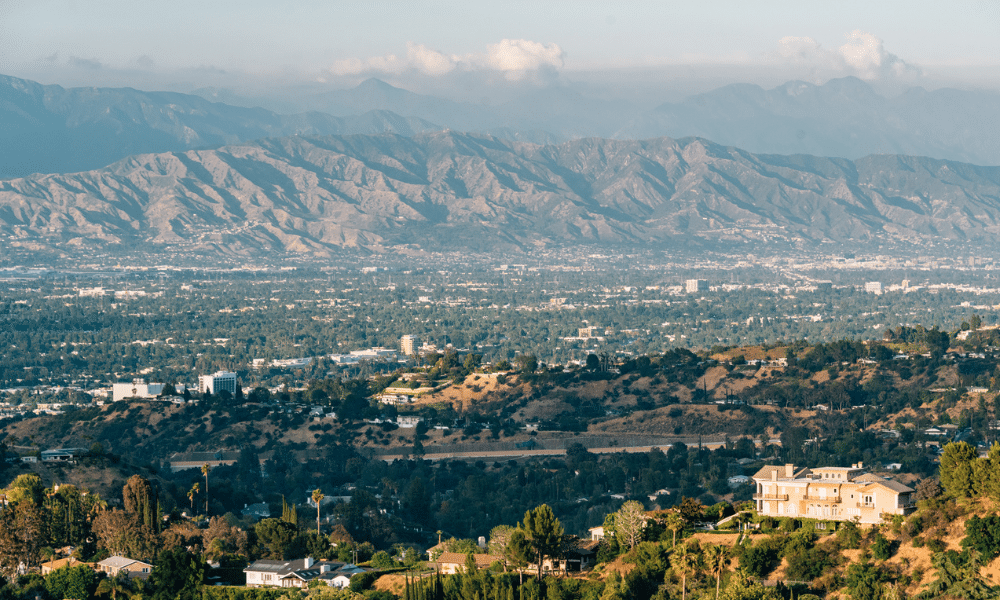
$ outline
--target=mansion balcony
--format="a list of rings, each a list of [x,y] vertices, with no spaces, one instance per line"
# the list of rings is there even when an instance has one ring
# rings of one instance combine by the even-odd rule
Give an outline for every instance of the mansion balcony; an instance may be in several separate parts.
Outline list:
[[[754,500],[766,500],[787,501],[790,497],[786,494],[754,494],[753,497]]]

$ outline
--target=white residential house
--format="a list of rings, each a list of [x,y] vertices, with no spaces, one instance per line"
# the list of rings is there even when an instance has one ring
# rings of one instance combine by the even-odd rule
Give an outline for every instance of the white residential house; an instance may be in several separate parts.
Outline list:
[[[468,554],[460,553],[443,552],[435,561],[438,569],[442,574],[453,574],[464,572]],[[504,559],[502,556],[486,554],[472,554],[478,569],[486,569],[496,562],[504,563]]]
[[[796,468],[792,463],[781,466],[768,465],[764,467],[753,476],[756,487],[755,500],[758,514],[773,517],[798,517],[845,521],[857,518],[861,523],[877,524],[894,515],[907,515],[914,507],[911,497],[912,489],[898,482],[866,472],[861,462],[849,467]]]
[[[398,416],[396,420],[397,426],[401,428],[415,428],[417,424],[423,421],[423,418],[418,416]]]
[[[114,577],[124,573],[128,578],[147,579],[153,568],[151,564],[141,561],[121,556],[113,556],[96,563],[96,570],[105,573],[110,577]]]
[[[344,564],[341,568],[321,576],[326,582],[328,586],[342,589],[346,589],[350,584],[351,577],[357,574],[367,572],[366,569],[350,564]]]
[[[303,559],[291,560],[260,560],[256,561],[244,569],[247,587],[288,587],[303,588],[307,587],[309,581],[331,573],[342,567],[343,563],[328,561],[315,561],[311,556]]]

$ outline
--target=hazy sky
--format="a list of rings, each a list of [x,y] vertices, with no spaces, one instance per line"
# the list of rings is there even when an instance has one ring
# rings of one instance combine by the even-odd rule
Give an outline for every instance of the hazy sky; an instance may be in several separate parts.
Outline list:
[[[97,0],[0,0],[0,73],[33,78],[45,83],[181,87],[231,81],[236,73],[262,81],[348,83],[370,76],[425,81],[483,72],[516,80],[544,73],[560,76],[620,70],[644,71],[691,66],[739,76],[759,70],[778,80],[784,75],[819,79],[851,74],[870,80],[943,81],[971,86],[994,87],[1000,75],[1000,3],[989,1],[749,1],[681,2],[649,1],[609,2],[532,0],[527,2],[446,1],[348,2],[329,0],[270,2],[255,0]]]

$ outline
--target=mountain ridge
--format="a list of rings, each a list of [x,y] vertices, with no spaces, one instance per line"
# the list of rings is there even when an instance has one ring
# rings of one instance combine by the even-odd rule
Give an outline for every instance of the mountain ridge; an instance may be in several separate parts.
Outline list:
[[[0,148],[0,178],[20,177],[36,173],[79,172],[100,168],[134,154],[177,151],[237,143],[267,137],[308,134],[378,133],[389,130],[409,136],[417,132],[438,130],[442,127],[418,118],[400,116],[384,110],[367,111],[360,115],[336,117],[315,111],[285,115],[259,108],[238,107],[208,100],[200,96],[170,92],[146,92],[129,88],[66,88],[0,75],[0,130],[4,130],[5,142]]]
[[[612,247],[716,247],[727,244],[750,248],[786,245],[813,250],[820,244],[856,245],[890,243],[921,246],[942,242],[993,242],[1000,231],[1000,169],[920,157],[876,156],[855,160],[806,156],[760,155],[697,138],[630,141],[586,138],[555,145],[540,145],[448,130],[406,137],[394,134],[271,138],[213,149],[137,155],[102,169],[67,175],[43,175],[0,181],[0,232],[14,246],[29,244],[71,253],[87,246],[112,251],[143,245],[162,252],[192,251],[253,256],[282,254],[329,256],[345,249],[390,253],[412,250],[521,250],[590,244]]]

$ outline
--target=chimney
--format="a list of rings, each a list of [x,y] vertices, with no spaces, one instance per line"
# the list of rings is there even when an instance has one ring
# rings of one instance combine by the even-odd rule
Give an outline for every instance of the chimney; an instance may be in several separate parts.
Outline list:
[[[484,549],[486,548],[486,538],[483,536],[479,536],[478,539],[478,544],[479,548]]]
[[[861,469],[865,468],[863,466],[863,462],[858,462],[857,464],[857,468]]]
[[[771,473],[771,480],[773,481],[777,481],[778,472],[778,468],[774,468]]]
[[[321,565],[320,566],[320,573],[326,573],[331,571],[332,569],[332,565],[325,563]]]
[[[793,478],[794,474],[794,465],[792,464],[786,464],[785,467],[785,477],[788,478]]]
[[[304,560],[304,568],[306,569],[311,568],[314,563],[314,559],[311,557],[306,557]]]

